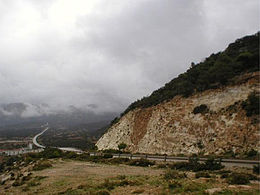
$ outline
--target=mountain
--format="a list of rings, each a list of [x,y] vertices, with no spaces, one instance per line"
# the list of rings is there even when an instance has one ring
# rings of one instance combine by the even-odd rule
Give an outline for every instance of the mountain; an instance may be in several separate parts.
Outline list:
[[[109,149],[118,149],[118,144],[123,143],[127,143],[127,150],[133,152],[167,154],[202,154],[206,155],[211,154],[242,154],[252,150],[258,150],[259,146],[259,82],[259,33],[239,39],[232,43],[222,52],[209,56],[202,62],[197,64],[191,63],[191,67],[187,71],[171,81],[161,88],[155,91],[149,96],[132,103],[120,117],[113,120],[109,129],[98,141],[96,145],[100,150]]]
[[[46,104],[41,104],[37,105],[33,104],[18,102],[20,103],[16,103],[4,104],[0,105],[0,126],[6,126],[23,124],[38,123],[40,124],[48,122],[52,126],[56,127],[57,126],[72,126],[89,123],[98,123],[101,121],[108,121],[114,118],[119,113],[108,112],[99,114],[94,112],[90,110],[86,110],[71,106],[64,110],[54,110]]]

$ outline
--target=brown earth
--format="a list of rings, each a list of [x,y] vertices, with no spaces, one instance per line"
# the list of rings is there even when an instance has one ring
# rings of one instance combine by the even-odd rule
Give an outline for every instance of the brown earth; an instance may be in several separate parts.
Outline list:
[[[105,191],[112,195],[145,194],[205,194],[206,191],[210,191],[219,190],[225,194],[238,194],[243,192],[246,194],[259,194],[259,181],[251,181],[251,183],[247,185],[230,185],[218,175],[211,173],[211,178],[195,178],[195,173],[190,172],[186,172],[187,178],[177,179],[169,181],[164,179],[164,174],[167,169],[160,169],[153,167],[139,167],[123,165],[116,165],[98,164],[80,161],[62,160],[52,160],[53,167],[40,171],[32,171],[31,179],[20,186],[9,186],[6,184],[0,185],[0,195],[12,194],[15,195],[25,195],[42,194],[46,195],[57,194],[74,194],[72,195],[95,194],[101,191]],[[236,168],[231,168],[232,171],[248,173],[252,171],[248,169]],[[173,188],[169,187],[169,184],[177,185]],[[110,189],[110,185],[114,185],[114,187]]]
[[[202,154],[206,155],[211,154],[215,154],[220,155],[228,153],[243,154],[253,149],[259,151],[259,141],[260,137],[259,130],[259,116],[247,117],[245,111],[242,107],[242,102],[247,99],[248,95],[254,91],[259,93],[259,72],[255,72],[238,77],[232,81],[231,85],[217,89],[208,90],[201,93],[197,93],[187,98],[176,96],[172,100],[147,108],[142,109],[138,108],[129,112],[120,119],[118,123],[114,124],[98,141],[96,145],[100,150],[109,149],[117,149],[119,143],[125,142],[128,146],[128,150],[132,152],[175,155],[184,154]],[[210,110],[206,113],[193,114],[193,109],[205,103]]]

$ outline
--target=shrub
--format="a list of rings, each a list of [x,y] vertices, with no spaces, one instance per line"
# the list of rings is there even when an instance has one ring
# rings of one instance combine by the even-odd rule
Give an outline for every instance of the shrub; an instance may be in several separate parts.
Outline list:
[[[41,152],[37,154],[32,155],[35,157],[33,158],[43,158],[47,159],[54,158],[59,158],[64,157],[64,152],[63,154],[62,150],[55,148],[45,148],[44,151]]]
[[[197,172],[195,175],[196,178],[204,177],[205,178],[210,178],[211,177],[209,173],[207,172]]]
[[[117,123],[117,121],[118,123],[120,119],[117,117],[116,117],[111,121],[110,126],[111,126]]]
[[[104,188],[109,190],[113,190],[115,187],[120,186],[132,185],[136,185],[136,183],[129,181],[125,179],[124,179],[120,181],[110,181],[109,179],[105,179],[105,180],[101,185],[100,183],[99,188]]]
[[[111,154],[105,153],[103,156],[103,158],[107,159],[108,158],[113,158],[113,155]]]
[[[181,173],[176,170],[172,170],[170,169],[166,171],[164,175],[164,179],[167,180],[176,179],[185,178],[187,177],[185,173]]]
[[[222,173],[220,176],[220,178],[224,179],[222,178],[228,178],[229,177],[229,173]]]
[[[111,158],[113,159],[109,159],[106,161],[112,164],[124,164],[129,162],[131,160],[127,158]]]
[[[70,159],[75,159],[79,156],[74,152],[72,152],[68,151],[64,153],[64,157]]]
[[[161,164],[157,165],[157,168],[167,168],[167,165],[165,164]]]
[[[44,169],[52,167],[51,163],[47,161],[41,161],[39,162],[33,166],[33,171],[37,171],[44,170]]]
[[[242,104],[242,108],[246,111],[246,115],[249,117],[253,115],[259,115],[259,104],[260,102],[259,95],[256,94],[256,92],[253,92],[248,96],[247,100],[245,100]]]
[[[101,185],[100,183],[99,188],[104,188],[109,190],[113,190],[115,188],[116,184],[115,182],[111,182],[109,179],[105,179],[105,180]]]
[[[154,165],[156,163],[154,161],[150,161],[146,159],[141,158],[141,159],[130,160],[129,165],[134,166],[140,166],[145,167]]]
[[[208,105],[202,104],[201,105],[194,108],[192,113],[195,114],[201,113],[205,113],[209,111],[208,107],[206,106]]]
[[[76,159],[79,160],[83,160],[81,161],[88,160],[90,158],[90,154],[88,153],[84,153],[77,155]]]
[[[248,184],[249,182],[249,178],[246,174],[240,173],[232,173],[232,175],[231,173],[227,179],[227,182],[230,184]]]
[[[40,185],[40,182],[38,182],[34,180],[32,181],[30,181],[27,185],[28,187],[32,187],[35,186]]]
[[[219,170],[225,167],[221,164],[221,159],[217,160],[212,157],[208,159],[207,159],[204,164],[204,170]]]
[[[0,173],[4,171],[4,166],[5,168],[4,164],[5,163],[0,163]]]
[[[127,146],[128,145],[124,143],[120,143],[118,146],[118,148],[120,151],[125,149]]]
[[[11,185],[14,186],[20,186],[24,184],[24,182],[20,180],[15,180],[13,184]]]
[[[260,173],[260,169],[259,165],[255,165],[254,167],[253,165],[253,173],[258,174]]]
[[[134,194],[141,194],[146,190],[142,189],[138,189],[136,190],[135,190],[131,193]]]
[[[110,193],[109,192],[105,190],[102,190],[97,192],[93,195],[110,195]]]
[[[105,149],[107,150],[102,150],[103,153],[116,153],[117,154],[122,152],[120,150],[110,149]]]
[[[174,180],[170,180],[168,183],[168,188],[173,189],[182,187],[182,184],[179,182]]]
[[[188,162],[177,162],[170,165],[168,166],[172,169],[183,170],[189,171],[193,171],[198,172],[196,171],[214,170],[219,170],[223,168],[224,167],[221,163],[221,160],[215,160],[214,158],[210,158],[203,163],[201,163],[197,160],[200,160],[196,157],[190,157]]]
[[[246,153],[247,157],[253,157],[257,156],[258,152],[256,150],[252,149],[250,151]]]

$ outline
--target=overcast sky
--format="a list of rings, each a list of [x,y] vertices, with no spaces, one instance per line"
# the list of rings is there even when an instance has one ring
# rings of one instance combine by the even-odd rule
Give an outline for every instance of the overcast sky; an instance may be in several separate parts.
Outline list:
[[[105,0],[0,0],[0,104],[16,102],[24,102],[36,104],[46,103],[54,108],[66,108],[70,105],[99,112],[108,111],[122,111],[133,101],[149,94],[187,69],[192,61],[198,62],[212,53],[222,50],[230,43],[243,36],[256,33],[259,29],[259,0]]]

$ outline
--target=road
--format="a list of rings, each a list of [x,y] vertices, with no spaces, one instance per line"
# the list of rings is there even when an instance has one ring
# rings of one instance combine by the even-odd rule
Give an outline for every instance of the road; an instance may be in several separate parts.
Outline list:
[[[187,157],[177,157],[173,156],[153,155],[133,154],[112,154],[114,158],[115,157],[123,157],[127,158],[136,159],[144,158],[150,160],[160,161],[171,162],[175,162],[182,161],[186,162],[190,159]],[[260,164],[260,162],[256,160],[233,159],[221,159],[222,164],[226,166],[234,166],[245,167],[249,167],[249,168],[254,166]],[[44,149],[45,147],[37,142],[37,138],[43,134],[43,133],[49,129],[49,127],[46,127],[42,132],[38,134],[33,138],[33,142],[36,146]],[[59,149],[65,151],[71,151],[81,153],[83,153],[83,151],[75,148],[67,147],[56,147]],[[102,153],[90,153],[91,156],[98,155],[102,155]],[[199,161],[202,162],[207,160],[207,158],[199,158]]]
[[[33,139],[33,144],[36,145],[36,146],[41,148],[45,148],[46,147],[42,145],[37,142],[37,138],[41,135],[50,128],[48,127],[46,127],[43,131],[36,135]]]
[[[119,157],[125,158],[136,159],[144,158],[150,160],[158,161],[173,162],[188,162],[189,158],[190,157],[178,157],[170,156],[156,155],[152,155],[134,154],[112,154],[114,158]],[[244,167],[252,168],[255,164],[256,165],[260,164],[260,162],[256,160],[252,160],[236,159],[221,159],[221,163],[226,166],[229,167],[233,166]],[[203,162],[207,160],[207,158],[199,158],[199,162]],[[98,155],[98,153],[90,153],[90,155]]]
[[[43,131],[36,135],[33,139],[33,144],[40,148],[44,148],[43,149],[46,147],[42,145],[37,142],[37,138],[43,134],[43,133],[49,129],[49,127],[46,127]],[[78,152],[82,152],[84,151],[75,148],[69,147],[56,147],[59,149],[63,151],[69,151]]]

